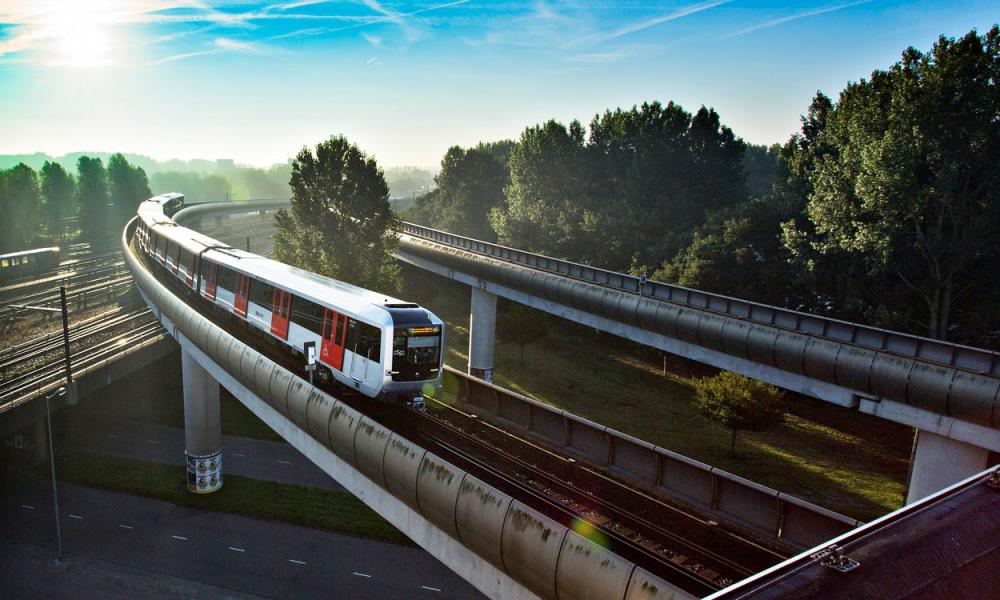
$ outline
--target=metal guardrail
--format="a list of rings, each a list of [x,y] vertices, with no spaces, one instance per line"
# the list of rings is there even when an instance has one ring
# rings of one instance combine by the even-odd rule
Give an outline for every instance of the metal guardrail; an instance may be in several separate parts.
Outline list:
[[[753,302],[665,283],[646,280],[641,286],[639,277],[570,262],[453,234],[404,221],[402,231],[407,234],[485,256],[534,268],[599,285],[742,319],[902,356],[1000,377],[1000,353],[987,350],[893,331]]]
[[[577,455],[598,466],[623,475],[650,492],[666,496],[708,514],[799,549],[808,548],[859,526],[861,522],[655,445],[471,376],[446,366],[444,375],[458,380],[456,400],[475,408],[477,413],[490,415],[540,439],[549,445]]]

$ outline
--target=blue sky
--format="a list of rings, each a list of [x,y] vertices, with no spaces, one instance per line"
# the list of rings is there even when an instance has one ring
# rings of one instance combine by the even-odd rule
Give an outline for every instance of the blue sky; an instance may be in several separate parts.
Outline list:
[[[928,50],[938,35],[957,36],[977,27],[983,33],[999,18],[996,2],[813,1],[525,2],[360,0],[355,2],[289,1],[281,2],[138,0],[0,0],[0,154],[43,151],[53,154],[82,150],[137,152],[160,158],[230,158],[256,166],[284,161],[302,147],[342,132],[385,166],[437,164],[448,146],[517,137],[525,127],[550,118],[589,120],[597,111],[651,100],[676,101],[692,112],[702,105],[713,106],[738,135],[754,143],[783,142],[798,126],[798,119],[817,89],[835,96],[847,82],[894,63],[907,45]]]

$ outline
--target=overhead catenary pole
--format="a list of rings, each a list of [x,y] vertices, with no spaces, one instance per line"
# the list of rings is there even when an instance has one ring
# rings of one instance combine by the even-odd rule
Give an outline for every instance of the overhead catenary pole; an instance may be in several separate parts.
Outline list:
[[[60,300],[63,331],[64,351],[64,362],[67,387],[67,392],[69,392],[72,381],[71,362],[68,321],[68,311],[65,286],[60,286]]]

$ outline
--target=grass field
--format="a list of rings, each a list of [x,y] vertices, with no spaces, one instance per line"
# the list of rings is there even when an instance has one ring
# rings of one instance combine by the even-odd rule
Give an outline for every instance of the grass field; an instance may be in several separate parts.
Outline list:
[[[89,453],[63,453],[58,458],[58,474],[61,481],[138,494],[200,509],[239,513],[401,544],[411,544],[403,534],[349,493],[259,480],[228,474],[224,475],[224,485],[219,491],[209,494],[194,494],[187,490],[185,467]],[[48,476],[47,463],[39,466],[40,475]]]
[[[693,378],[714,374],[712,369],[675,356],[667,356],[667,375],[662,374],[663,358],[657,351],[553,317],[548,319],[548,336],[526,347],[524,364],[520,364],[518,346],[503,343],[502,332],[496,350],[495,383],[674,451],[851,516],[868,520],[901,506],[913,431],[908,428],[796,394],[787,394],[785,424],[763,433],[740,432],[736,457],[729,450],[729,431],[703,417],[694,406]],[[432,286],[416,281],[413,272],[404,272],[402,297],[427,306],[447,322],[447,364],[462,370],[467,366],[469,297],[468,287],[435,277]]]

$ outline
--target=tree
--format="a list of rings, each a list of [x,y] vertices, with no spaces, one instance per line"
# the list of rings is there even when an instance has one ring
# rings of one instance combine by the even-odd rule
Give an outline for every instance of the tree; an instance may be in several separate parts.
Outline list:
[[[603,257],[595,243],[597,211],[590,201],[587,161],[583,126],[576,120],[568,128],[552,119],[544,124],[526,129],[510,157],[510,184],[505,191],[506,202],[490,212],[490,224],[502,243],[558,257],[569,257],[579,261],[600,261]]]
[[[121,153],[116,153],[109,158],[106,171],[108,180],[109,198],[116,220],[115,226],[112,233],[118,232],[128,221],[134,217],[138,204],[152,196],[145,171],[140,167],[131,165]]]
[[[57,230],[61,238],[65,230],[61,221],[76,214],[75,195],[75,182],[72,175],[67,172],[59,163],[47,161],[42,166],[40,174],[41,194],[44,202],[42,208],[50,233],[55,234]]]
[[[721,125],[719,114],[703,106],[693,116],[677,104],[652,102],[627,110],[608,111],[592,120],[590,126],[591,179],[594,197],[600,199],[606,218],[602,219],[613,236],[601,245],[609,267],[622,270],[632,265],[634,270],[653,268],[672,256],[690,240],[692,230],[703,223],[707,212],[733,206],[746,199],[745,177],[742,164],[744,145],[729,128]]]
[[[526,130],[510,159],[511,182],[506,191],[506,203],[492,212],[491,221],[501,242],[611,269],[641,271],[656,267],[690,241],[692,229],[704,223],[706,212],[730,207],[747,199],[742,159],[745,145],[721,121],[716,111],[703,107],[693,116],[677,104],[653,102],[623,110],[607,111],[591,120],[589,139],[585,141],[584,127],[575,121],[568,127],[553,121]]]
[[[770,193],[778,175],[779,163],[779,155],[782,147],[777,143],[770,146],[747,144],[743,159],[743,168],[746,175],[746,184],[748,197],[752,199],[760,198]]]
[[[810,245],[821,254],[844,253],[862,258],[874,277],[885,273],[895,277],[923,307],[926,335],[947,339],[957,302],[992,293],[982,286],[983,294],[973,295],[972,290],[996,279],[982,277],[984,265],[996,265],[1000,222],[1000,90],[1000,29],[996,26],[981,37],[974,30],[958,40],[941,37],[928,55],[910,47],[888,71],[874,71],[870,79],[847,85],[818,137],[828,150],[809,175],[807,217],[816,234]]]
[[[505,342],[512,343],[518,346],[520,351],[520,363],[524,364],[524,350],[526,346],[547,336],[548,332],[546,315],[540,311],[516,303],[506,303],[500,314],[500,319],[498,323],[499,337]]]
[[[366,155],[342,136],[334,136],[316,146],[315,153],[304,147],[293,160],[290,182],[292,192],[291,211],[281,210],[276,216],[275,252],[278,260],[370,289],[389,291],[395,287],[398,269],[392,255],[398,244],[398,221],[390,210],[388,189],[383,173],[374,159]]]
[[[695,231],[692,241],[653,275],[654,279],[672,282],[684,286],[771,304],[785,304],[792,300],[793,276],[788,266],[788,253],[780,240],[780,223],[789,217],[770,195],[741,205],[733,209],[727,209],[711,214],[706,223]]]
[[[76,193],[77,203],[80,209],[80,224],[83,237],[92,243],[98,245],[108,243],[111,232],[111,213],[109,209],[109,198],[106,173],[102,161],[98,158],[82,156],[78,159],[77,168],[77,182]]]
[[[509,158],[516,144],[509,140],[481,144],[467,150],[457,146],[450,147],[441,163],[441,171],[434,179],[438,188],[420,198],[406,215],[436,228],[486,241],[496,241],[496,234],[490,226],[489,215],[492,209],[501,205],[504,200],[504,189],[510,182]]]
[[[735,457],[737,435],[740,430],[751,431],[764,431],[782,422],[784,414],[782,408],[783,392],[774,386],[731,372],[724,371],[715,376],[703,378],[695,382],[696,398],[697,407],[707,416],[731,430],[731,452]]]
[[[22,162],[12,168],[0,173],[0,218],[2,238],[0,244],[5,250],[17,250],[29,248],[33,243],[38,232],[40,221],[40,196],[37,173]]]

